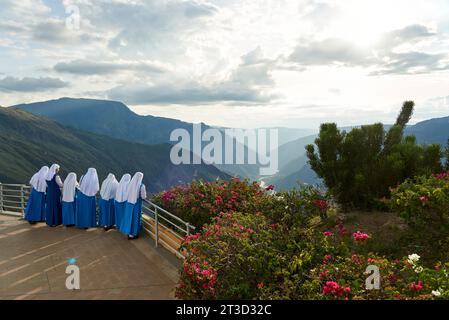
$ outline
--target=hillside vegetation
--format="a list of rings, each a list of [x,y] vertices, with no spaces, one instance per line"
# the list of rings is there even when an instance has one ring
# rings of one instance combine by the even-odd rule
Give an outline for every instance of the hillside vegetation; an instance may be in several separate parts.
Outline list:
[[[151,192],[159,191],[180,183],[186,183],[196,179],[213,180],[218,177],[226,179],[229,177],[213,166],[203,165],[172,165],[169,156],[171,145],[167,144],[153,145],[152,146],[128,142],[104,136],[64,127],[56,122],[36,116],[21,110],[10,108],[0,108],[0,182],[27,183],[32,175],[43,165],[60,163],[63,177],[70,171],[76,172],[79,178],[89,167],[96,167],[101,180],[110,172],[114,172],[119,179],[123,173],[141,171],[145,173],[145,183]]]

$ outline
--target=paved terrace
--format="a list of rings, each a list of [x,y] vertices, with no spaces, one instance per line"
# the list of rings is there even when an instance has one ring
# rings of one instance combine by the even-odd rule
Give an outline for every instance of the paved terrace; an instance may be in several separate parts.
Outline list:
[[[131,242],[115,230],[104,232],[103,228],[85,230],[61,227],[51,228],[42,223],[32,226],[26,222],[17,218],[0,215],[0,299],[147,299],[174,299],[173,291],[177,278],[177,270],[180,264],[179,260],[163,249],[154,249],[154,242],[145,236]],[[66,275],[65,271],[69,258],[76,258],[76,264],[80,269],[80,290],[68,290],[65,286]]]

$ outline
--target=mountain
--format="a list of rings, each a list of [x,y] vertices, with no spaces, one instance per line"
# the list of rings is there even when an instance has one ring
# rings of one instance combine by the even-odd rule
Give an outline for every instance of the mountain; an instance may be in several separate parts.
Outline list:
[[[307,163],[308,161],[305,150],[306,144],[313,144],[317,136],[316,134],[298,139],[282,145],[279,149],[279,172],[274,176],[263,180],[268,184],[272,184],[276,186],[278,190],[286,190],[298,185],[298,183],[317,184],[322,183]],[[414,135],[417,139],[418,143],[427,144],[436,143],[445,146],[449,138],[449,116],[442,118],[437,118],[424,121],[408,126],[405,131],[405,135]],[[349,131],[354,127],[345,127],[339,129]],[[392,125],[384,125],[387,131]]]
[[[418,123],[414,125],[410,126],[406,128],[406,135],[414,135],[419,143],[426,144],[437,143],[445,146],[449,138],[449,117],[445,117],[441,118],[437,118],[424,121]]]
[[[131,111],[127,106],[120,102],[89,99],[82,99],[63,98],[55,100],[17,105],[13,107],[41,116],[44,116],[62,124],[67,126],[86,131],[97,133],[119,139],[146,144],[153,144],[168,143],[170,139],[170,133],[176,129],[185,129],[190,132],[192,129],[192,124],[173,119],[150,116],[141,116]]]
[[[89,167],[96,167],[101,180],[105,178],[108,173],[113,171],[119,180],[121,175],[127,172],[132,174],[137,171],[142,171],[145,175],[144,182],[150,192],[156,192],[180,183],[187,183],[195,179],[213,180],[218,177],[225,179],[230,177],[213,166],[203,165],[184,165],[176,166],[171,163],[169,155],[171,148],[170,144],[147,145],[128,142],[63,126],[51,120],[33,115],[27,112],[17,109],[0,107],[0,181],[4,183],[27,183],[30,178],[42,165],[56,163],[61,165],[61,174],[64,178],[69,171],[77,172],[79,178]]]
[[[13,106],[12,108],[23,110],[39,116],[43,116],[51,119],[63,125],[86,131],[100,134],[127,141],[150,145],[164,143],[170,143],[170,135],[173,130],[178,129],[184,129],[188,131],[193,138],[193,124],[173,119],[151,116],[144,116],[136,114],[124,104],[120,102],[104,100],[61,98],[60,99]],[[250,165],[216,165],[217,168],[232,175],[253,178],[257,177],[259,171],[258,166]],[[201,123],[203,131],[212,127]],[[217,128],[223,132],[224,128]]]

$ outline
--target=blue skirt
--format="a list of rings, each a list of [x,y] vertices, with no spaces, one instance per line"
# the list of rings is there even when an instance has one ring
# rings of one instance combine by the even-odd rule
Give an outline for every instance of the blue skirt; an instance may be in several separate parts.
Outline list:
[[[25,211],[24,219],[31,222],[45,221],[45,192],[39,192],[32,188],[27,204]]]
[[[117,229],[119,229],[123,215],[124,215],[125,205],[126,202],[119,202],[114,200],[114,206],[115,218],[115,222]]]
[[[125,201],[125,208],[123,217],[121,221],[119,229],[122,233],[127,235],[138,236],[140,232],[141,224],[141,218],[142,200],[140,199],[135,203],[137,204],[132,204]]]
[[[96,218],[96,200],[95,196],[89,197],[78,191],[76,201],[76,208],[75,223],[77,227],[82,228],[97,227]]]
[[[101,199],[99,201],[100,214],[99,212],[99,225],[102,226],[112,226],[116,223],[115,222],[114,199],[107,200]]]
[[[67,226],[68,225],[74,225],[75,223],[75,219],[76,205],[75,201],[71,202],[66,202],[62,201],[62,224]]]

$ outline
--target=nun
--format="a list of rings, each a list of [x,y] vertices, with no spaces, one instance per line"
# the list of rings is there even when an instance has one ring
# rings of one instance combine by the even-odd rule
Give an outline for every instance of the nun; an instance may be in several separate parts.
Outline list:
[[[70,172],[66,178],[63,184],[62,195],[62,223],[64,226],[71,227],[75,225],[75,213],[76,205],[75,201],[76,197],[76,190],[79,186],[76,173]]]
[[[115,196],[119,183],[116,179],[114,174],[110,173],[101,185],[100,194],[99,206],[100,210],[99,217],[99,225],[104,227],[104,230],[107,231],[112,228],[115,224],[114,200]]]
[[[140,232],[141,224],[142,199],[146,199],[146,189],[143,183],[143,173],[137,172],[133,177],[130,182],[127,191],[127,198],[125,204],[124,214],[121,220],[119,229],[123,234],[128,235],[129,240],[137,239]]]
[[[58,173],[61,167],[57,164],[53,164],[50,168],[46,177],[47,186],[46,205],[46,222],[48,226],[54,227],[60,225],[62,222],[61,192],[63,185],[62,181]]]
[[[30,181],[31,188],[31,192],[29,197],[25,211],[24,219],[28,221],[31,224],[45,220],[45,192],[47,188],[46,176],[47,176],[49,170],[48,166],[43,166],[38,172],[34,174]]]
[[[99,190],[99,182],[97,172],[95,168],[89,168],[86,174],[82,178],[80,184],[79,191],[76,197],[76,208],[75,223],[77,227],[86,229],[92,227],[97,227],[96,218],[96,195]]]
[[[118,186],[115,196],[114,202],[115,220],[116,225],[117,229],[119,229],[121,220],[124,214],[125,205],[127,197],[127,190],[129,183],[131,179],[131,175],[129,174],[124,174],[121,179]]]

